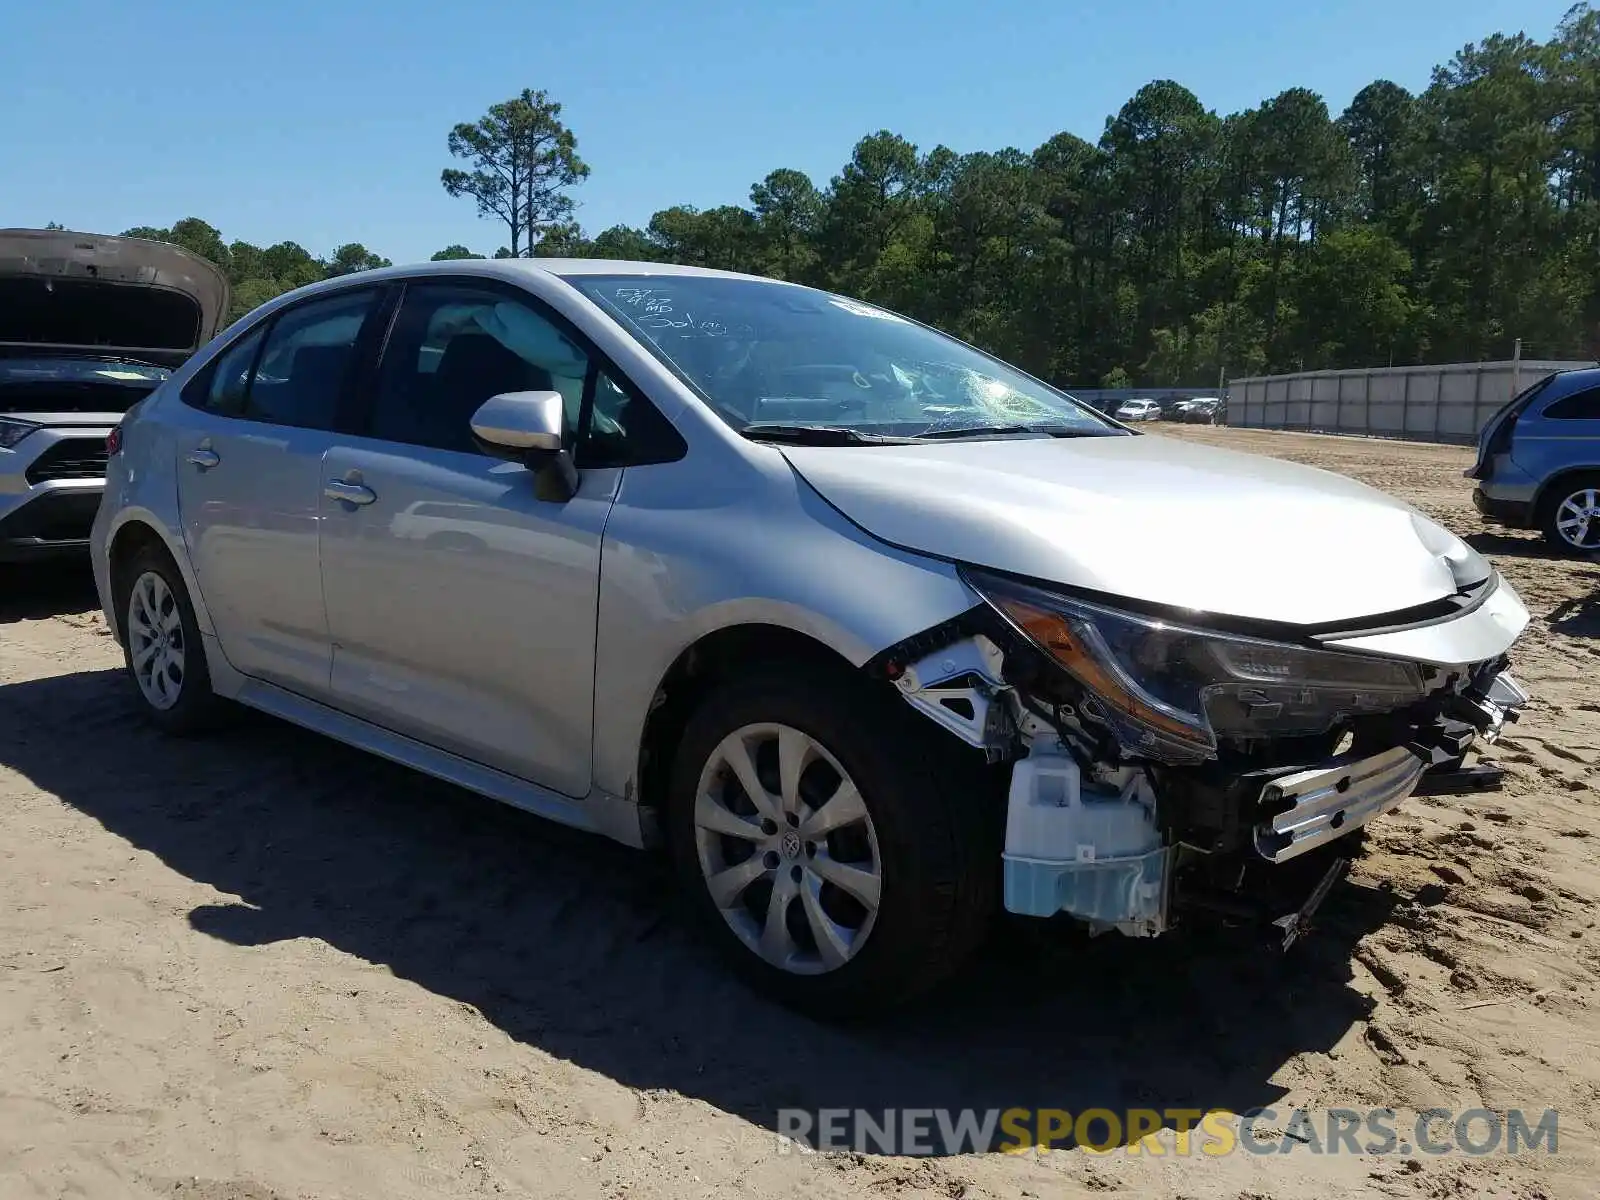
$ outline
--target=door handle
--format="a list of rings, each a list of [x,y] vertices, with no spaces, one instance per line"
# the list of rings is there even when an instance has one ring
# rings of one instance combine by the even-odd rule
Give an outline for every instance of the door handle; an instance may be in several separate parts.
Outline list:
[[[378,499],[376,493],[364,484],[335,480],[324,484],[324,494],[327,498],[356,505],[367,505]]]
[[[186,456],[188,462],[203,471],[219,466],[221,460],[219,455],[207,448],[202,447],[190,451]]]

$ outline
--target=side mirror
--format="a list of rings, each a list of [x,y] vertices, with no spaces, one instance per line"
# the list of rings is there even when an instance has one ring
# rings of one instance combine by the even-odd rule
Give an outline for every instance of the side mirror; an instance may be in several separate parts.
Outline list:
[[[578,481],[575,465],[564,443],[564,403],[560,393],[553,391],[525,391],[496,394],[483,403],[471,418],[471,429],[475,439],[489,454],[523,463],[535,473],[539,497],[564,503],[576,493]]]

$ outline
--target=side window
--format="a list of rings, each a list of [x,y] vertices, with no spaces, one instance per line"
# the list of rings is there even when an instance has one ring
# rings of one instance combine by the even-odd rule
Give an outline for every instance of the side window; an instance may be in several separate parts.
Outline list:
[[[562,394],[569,429],[577,430],[590,361],[587,353],[540,313],[498,291],[461,284],[423,282],[408,286],[383,356],[368,434],[375,438],[461,452],[478,452],[469,427],[472,415],[488,398],[504,392],[553,390]]]
[[[1600,388],[1593,388],[1570,395],[1554,401],[1547,406],[1542,414],[1544,418],[1556,420],[1600,420]]]
[[[596,373],[590,424],[578,455],[578,466],[618,466],[673,461],[685,453],[687,447],[676,430],[654,406],[616,381],[607,370]]]
[[[581,344],[533,306],[498,291],[469,284],[420,282],[408,285],[382,357],[368,435],[385,440],[468,453],[480,453],[470,431],[471,418],[484,401],[497,394],[516,391],[555,391],[562,395],[569,434],[574,432],[577,463],[581,468],[676,460],[686,449],[681,437],[650,403],[616,379]]]
[[[275,424],[326,430],[335,429],[356,357],[356,346],[363,325],[376,304],[381,292],[368,289],[356,292],[342,293],[288,309],[273,321],[245,399],[244,414],[247,418]]]
[[[419,374],[435,374],[447,344],[459,333],[465,332],[480,305],[471,302],[451,303],[447,301],[434,308],[427,318],[427,323],[417,355],[416,369]]]
[[[242,416],[251,375],[264,333],[264,328],[258,328],[223,352],[205,375],[205,387],[196,399],[200,407],[221,415]]]

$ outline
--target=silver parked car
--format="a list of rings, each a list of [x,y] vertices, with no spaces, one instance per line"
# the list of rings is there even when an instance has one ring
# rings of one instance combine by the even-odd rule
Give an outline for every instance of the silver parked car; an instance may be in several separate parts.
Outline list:
[[[1495,415],[1480,432],[1477,460],[1464,474],[1477,481],[1473,501],[1487,520],[1515,528],[1538,529],[1553,547],[1567,553],[1600,554],[1600,368],[1551,373],[1524,390]]]
[[[1152,399],[1130,399],[1121,403],[1115,411],[1116,418],[1121,421],[1131,422],[1161,419],[1162,411],[1160,403]]]
[[[226,279],[213,265],[174,246],[148,241],[63,231],[0,229],[0,563],[86,553],[88,533],[102,495],[108,435],[125,413],[168,377],[171,371],[214,334],[229,297]]]
[[[301,289],[261,307],[194,358],[125,421],[92,540],[97,583],[143,711],[163,730],[193,733],[235,700],[545,816],[641,847],[665,844],[706,927],[749,978],[799,1007],[845,1014],[907,997],[953,968],[997,907],[1147,937],[1204,914],[1220,894],[1235,914],[1290,860],[1319,864],[1291,910],[1258,904],[1292,941],[1338,871],[1344,836],[1413,793],[1492,785],[1494,771],[1466,757],[1526,700],[1505,666],[1527,610],[1481,556],[1416,510],[1362,485],[1317,470],[1134,433],[980,351],[877,307],[788,283],[657,264],[536,260],[444,263],[367,272]]]

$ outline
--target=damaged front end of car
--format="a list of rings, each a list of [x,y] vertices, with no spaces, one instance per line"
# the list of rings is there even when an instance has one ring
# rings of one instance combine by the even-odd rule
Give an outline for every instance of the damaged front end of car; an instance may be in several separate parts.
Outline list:
[[[1239,621],[1186,621],[988,571],[966,569],[963,575],[983,601],[967,612],[884,651],[868,667],[895,684],[911,707],[1010,770],[1003,871],[1006,909],[1042,918],[1066,912],[1098,931],[1151,937],[1200,912],[1272,921],[1287,945],[1296,939],[1347,860],[1336,853],[1304,902],[1287,914],[1260,905],[1252,885],[1265,872],[1346,837],[1415,794],[1475,791],[1500,786],[1499,767],[1467,759],[1476,744],[1492,742],[1529,698],[1508,672],[1505,651],[1527,617],[1508,587],[1494,612],[1478,612],[1502,584],[1494,575],[1452,599],[1449,612],[1422,614],[1417,626],[1453,620],[1498,621],[1492,635],[1457,639],[1470,653],[1493,647],[1491,655],[1470,662],[1424,661],[1344,649],[1352,631],[1266,629]]]

